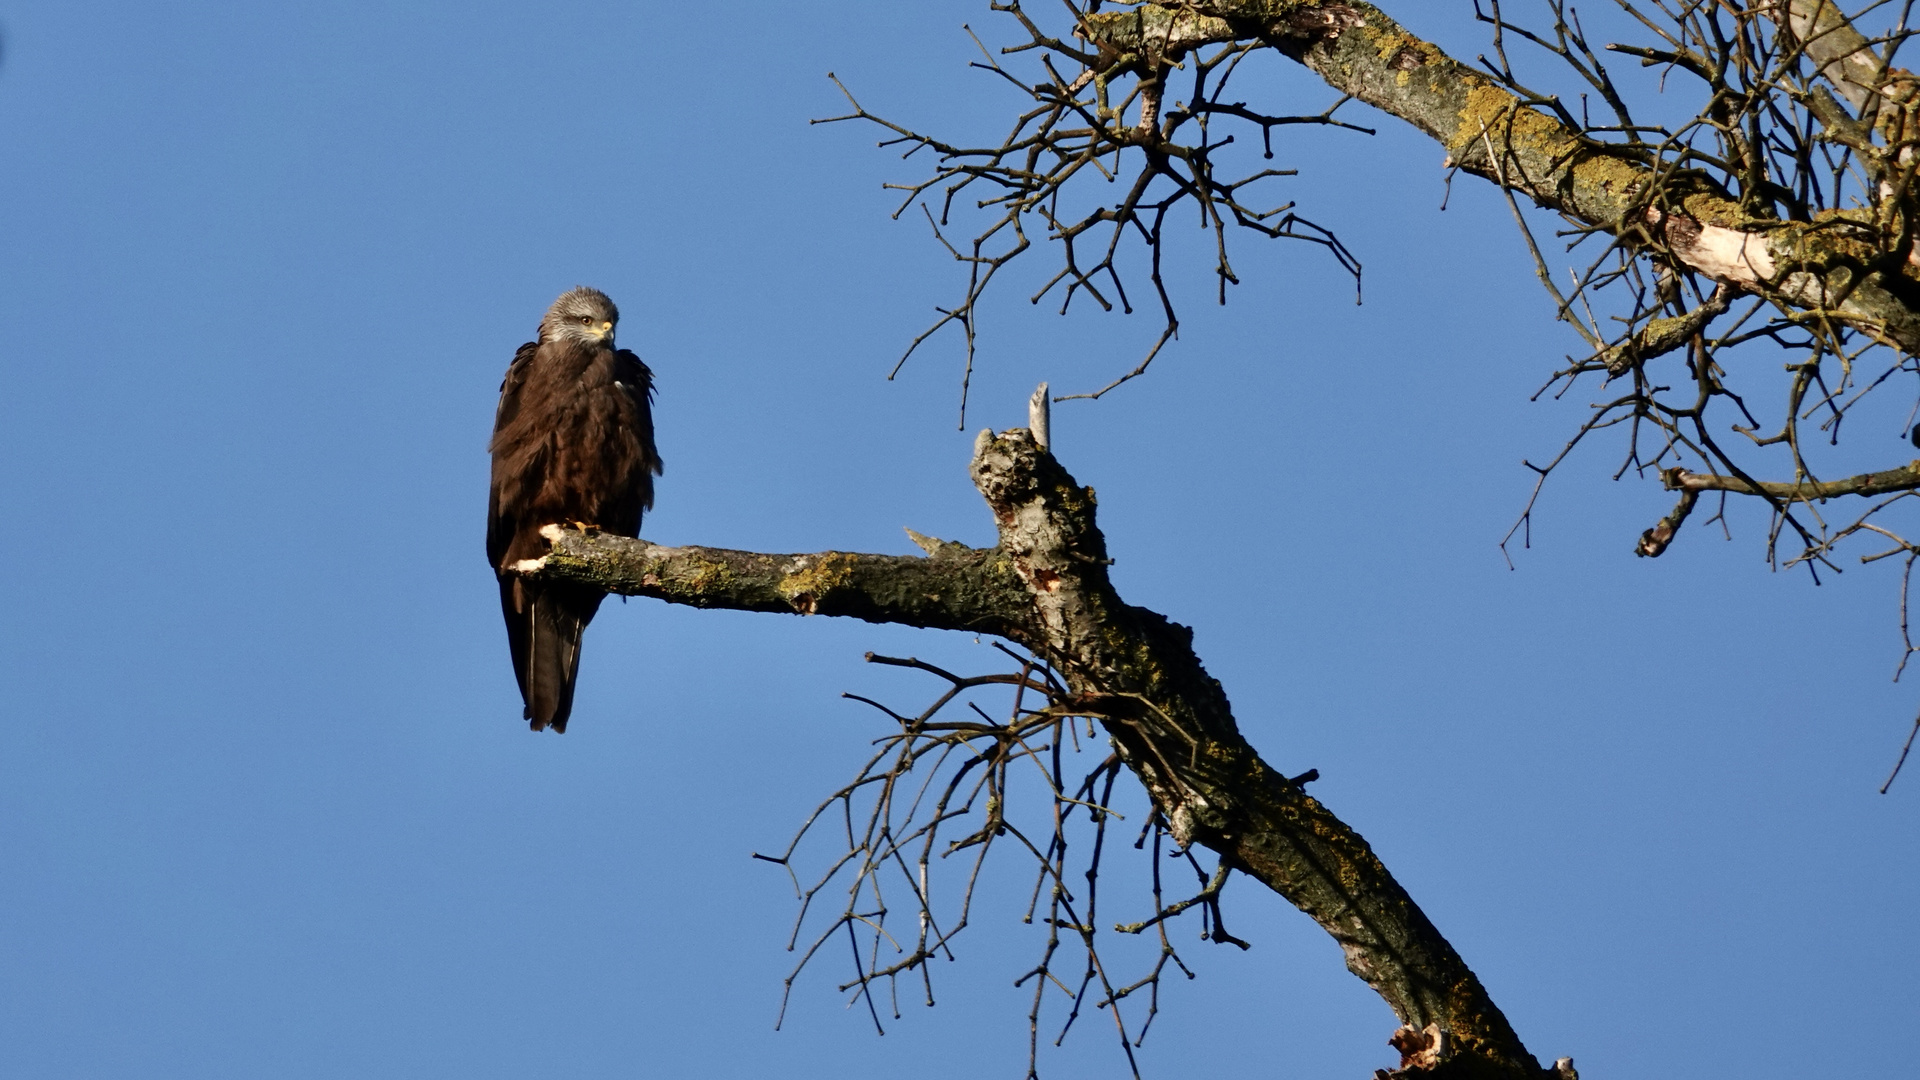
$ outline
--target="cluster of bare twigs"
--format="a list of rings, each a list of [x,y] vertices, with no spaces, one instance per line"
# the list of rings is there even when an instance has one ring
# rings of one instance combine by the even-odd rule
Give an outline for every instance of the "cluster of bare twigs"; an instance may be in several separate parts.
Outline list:
[[[1820,310],[1801,310],[1705,281],[1663,253],[1659,240],[1643,230],[1618,232],[1574,222],[1559,233],[1570,251],[1593,242],[1601,250],[1561,288],[1522,212],[1515,214],[1560,318],[1574,328],[1592,351],[1556,372],[1542,392],[1562,396],[1585,374],[1608,386],[1626,381],[1618,396],[1596,404],[1588,420],[1550,463],[1533,467],[1543,480],[1590,433],[1626,424],[1630,434],[1620,470],[1659,474],[1682,495],[1675,514],[1641,540],[1641,554],[1659,555],[1704,489],[1759,497],[1774,509],[1766,556],[1776,565],[1839,569],[1830,556],[1837,542],[1862,531],[1881,533],[1901,545],[1877,557],[1911,550],[1870,520],[1912,491],[1897,491],[1848,525],[1829,523],[1816,504],[1865,486],[1821,482],[1807,454],[1812,442],[1837,446],[1842,423],[1866,395],[1902,372],[1920,373],[1914,360]],[[1676,214],[1690,175],[1724,189],[1758,220],[1822,223],[1847,240],[1865,238],[1879,252],[1910,253],[1911,109],[1878,95],[1858,120],[1846,117],[1803,41],[1782,26],[1775,3],[1731,4],[1714,0],[1668,0],[1653,5],[1659,19],[1620,3],[1652,37],[1651,45],[1613,44],[1596,51],[1565,0],[1545,0],[1552,28],[1539,34],[1508,20],[1497,0],[1476,1],[1478,16],[1494,28],[1494,58],[1483,58],[1491,75],[1534,107],[1550,111],[1589,138],[1633,149],[1658,166],[1663,182],[1650,185],[1649,210]],[[1705,85],[1701,111],[1677,123],[1641,122],[1606,66],[1601,51],[1630,56],[1662,69],[1661,84],[1687,77]],[[1728,373],[1746,345],[1786,351],[1792,359],[1777,428],[1758,419]],[[1586,83],[1577,120],[1560,97],[1530,89],[1517,76],[1506,45],[1513,36],[1540,47]],[[1783,447],[1792,479],[1782,483],[1755,480],[1739,449]],[[1904,8],[1893,31],[1877,42],[1888,63],[1908,35]],[[1715,437],[1717,410],[1729,412],[1740,442],[1728,447]],[[1715,487],[1689,486],[1687,464],[1716,475]],[[1867,134],[1882,127],[1904,136],[1891,144]],[[1587,109],[1596,97],[1609,115],[1595,121]],[[1532,501],[1514,528],[1524,538]],[[1790,533],[1799,550],[1783,550],[1778,541]],[[1802,430],[1816,420],[1820,437]],[[1495,144],[1496,160],[1511,155]],[[1653,364],[1669,357],[1672,371]]]
[[[1158,336],[1137,366],[1097,390],[1054,399],[1096,398],[1144,372],[1178,330],[1179,321],[1162,272],[1162,243],[1173,212],[1191,201],[1200,227],[1212,233],[1220,303],[1225,303],[1227,284],[1239,282],[1227,253],[1230,224],[1268,237],[1303,240],[1324,247],[1354,279],[1357,299],[1362,266],[1333,233],[1295,213],[1292,201],[1270,207],[1249,203],[1250,189],[1262,180],[1295,174],[1293,169],[1260,168],[1235,180],[1220,175],[1217,159],[1236,137],[1214,131],[1217,120],[1233,120],[1259,130],[1265,159],[1273,159],[1272,130],[1292,125],[1326,125],[1373,133],[1334,116],[1347,97],[1312,115],[1267,115],[1225,96],[1240,64],[1262,47],[1257,43],[1233,43],[1182,58],[1165,56],[1150,43],[1138,51],[1122,52],[1049,35],[1014,0],[990,6],[1016,19],[1029,40],[1000,50],[1002,54],[1037,53],[1038,70],[1026,78],[1007,70],[975,35],[984,61],[972,64],[1001,78],[1032,102],[998,145],[971,147],[944,142],[870,113],[835,79],[855,111],[815,123],[865,120],[893,132],[880,146],[906,146],[904,158],[929,149],[938,159],[930,177],[887,187],[907,193],[894,217],[919,204],[938,241],[968,270],[965,295],[911,342],[889,379],[931,335],[954,323],[965,335],[966,363],[961,392],[961,428],[965,427],[966,396],[974,359],[979,301],[1001,269],[1030,249],[1032,223],[1038,221],[1045,239],[1060,244],[1062,267],[1029,299],[1035,304],[1059,288],[1063,315],[1081,293],[1105,310],[1134,311],[1116,257],[1129,234],[1147,250],[1148,276],[1163,319]],[[1124,192],[1117,200],[1076,205],[1067,190],[1082,175],[1096,175]],[[958,245],[947,235],[957,209],[985,212],[988,220]],[[1101,0],[1061,0],[1074,23],[1099,9]],[[1188,87],[1186,100],[1167,101],[1181,86]]]
[[[1843,296],[1810,306],[1787,303],[1766,287],[1745,290],[1703,279],[1667,250],[1657,229],[1605,228],[1567,219],[1558,233],[1569,251],[1592,249],[1581,265],[1556,276],[1523,210],[1508,191],[1508,200],[1559,318],[1578,333],[1589,351],[1555,372],[1538,394],[1560,398],[1589,375],[1606,391],[1571,438],[1546,465],[1526,464],[1538,475],[1533,494],[1501,546],[1528,538],[1535,503],[1548,476],[1594,432],[1625,427],[1625,454],[1614,476],[1654,474],[1679,495],[1673,511],[1641,536],[1635,550],[1647,557],[1662,555],[1703,494],[1718,496],[1714,522],[1725,528],[1728,494],[1760,499],[1771,510],[1764,555],[1771,566],[1841,572],[1834,553],[1842,542],[1868,533],[1884,542],[1860,561],[1904,557],[1901,617],[1907,659],[1917,649],[1906,629],[1906,584],[1920,551],[1887,513],[1915,498],[1920,472],[1905,467],[1826,480],[1815,448],[1838,447],[1843,424],[1873,392],[1903,376],[1920,375],[1920,362],[1868,329],[1833,316]],[[1593,47],[1578,13],[1563,0],[1543,0],[1546,28],[1537,32],[1508,17],[1499,0],[1476,0],[1476,15],[1493,29],[1493,54],[1481,62],[1502,87],[1595,142],[1625,149],[1653,167],[1659,180],[1648,186],[1646,221],[1684,214],[1684,197],[1703,186],[1732,195],[1755,223],[1803,223],[1858,262],[1856,273],[1901,266],[1913,257],[1917,84],[1895,62],[1908,38],[1912,3],[1871,3],[1855,15],[1786,0],[1658,0],[1646,6],[1614,0],[1641,41]],[[1671,113],[1677,90],[1701,105],[1691,116],[1640,115],[1606,62],[1608,55],[1632,57],[1658,75],[1650,107]],[[1578,118],[1566,97],[1533,89],[1518,74],[1508,46],[1517,39],[1580,83]],[[1870,53],[1820,47],[1876,18],[1879,27],[1862,42]],[[1920,395],[1891,435],[1919,442]],[[1863,497],[1865,507],[1832,519],[1822,506],[1843,496]],[[1753,401],[1760,391],[1780,395],[1770,421]],[[1496,131],[1487,145],[1496,163],[1513,159]],[[1784,386],[1766,371],[1786,353]]]
[[[1764,558],[1774,568],[1804,568],[1814,580],[1841,571],[1841,545],[1869,541],[1862,563],[1899,557],[1909,580],[1920,549],[1905,521],[1920,490],[1920,461],[1861,473],[1856,450],[1839,448],[1848,418],[1920,447],[1920,255],[1915,246],[1916,173],[1920,171],[1920,80],[1899,65],[1915,0],[1863,0],[1847,11],[1835,0],[1599,0],[1599,20],[1587,20],[1566,0],[1475,0],[1474,14],[1492,30],[1492,52],[1479,65],[1513,107],[1484,119],[1472,169],[1501,187],[1557,314],[1583,342],[1535,395],[1562,398],[1580,385],[1598,392],[1571,438],[1535,472],[1535,487],[1500,548],[1529,543],[1534,509],[1548,478],[1599,431],[1624,437],[1616,476],[1654,477],[1677,496],[1672,511],[1638,538],[1639,555],[1664,554],[1705,495],[1728,537],[1729,494],[1767,507]],[[866,120],[891,132],[882,144],[937,157],[927,177],[895,186],[906,195],[895,216],[918,205],[949,252],[967,268],[966,293],[911,344],[900,364],[943,326],[959,323],[968,343],[962,421],[981,298],[998,273],[1042,236],[1059,244],[1062,265],[1031,299],[1060,290],[1063,312],[1083,293],[1103,309],[1133,310],[1118,257],[1127,236],[1139,242],[1164,323],[1141,363],[1087,397],[1097,397],[1143,372],[1180,327],[1161,264],[1173,212],[1189,200],[1213,241],[1218,289],[1238,280],[1227,253],[1229,226],[1321,244],[1359,281],[1360,264],[1331,232],[1296,215],[1291,202],[1265,210],[1248,201],[1256,183],[1291,171],[1262,167],[1239,179],[1222,178],[1233,128],[1258,130],[1268,159],[1274,128],[1307,123],[1369,131],[1335,117],[1347,97],[1316,113],[1261,112],[1228,96],[1234,74],[1248,58],[1277,49],[1287,6],[1240,0],[1125,0],[1107,7],[1138,14],[1126,35],[1098,0],[1063,0],[1064,29],[1052,33],[1014,1],[990,5],[1017,22],[1022,40],[1002,51],[1038,61],[1020,75],[981,46],[981,67],[1030,101],[1000,143],[977,147],[943,141],[874,115],[859,105],[833,121]],[[1539,139],[1520,147],[1531,114],[1559,134],[1551,175],[1584,158],[1618,162],[1632,204],[1624,215],[1587,213],[1542,187]],[[949,239],[952,219],[967,211],[985,216],[966,242]],[[1303,0],[1328,25],[1363,16]],[[1122,192],[1118,200],[1087,195],[1095,176]],[[1557,235],[1573,265],[1558,267],[1547,234]],[[1914,400],[1881,404],[1890,385]]]
[[[818,805],[780,856],[755,855],[788,868],[801,905],[789,946],[802,954],[786,981],[787,997],[800,974],[824,951],[844,942],[850,951],[852,979],[839,986],[881,1026],[883,1008],[898,1019],[900,979],[916,977],[927,1005],[934,1004],[931,960],[954,957],[952,943],[968,924],[988,852],[1009,845],[1034,861],[1035,877],[1023,921],[1041,920],[1048,934],[1036,964],[1015,982],[1031,985],[1028,1076],[1036,1078],[1043,1006],[1057,998],[1067,1010],[1053,1043],[1061,1042],[1087,1006],[1108,1012],[1130,1066],[1158,1010],[1160,984],[1169,967],[1192,979],[1166,932],[1167,921],[1198,906],[1204,939],[1247,947],[1221,925],[1220,893],[1232,868],[1223,861],[1209,873],[1190,850],[1175,847],[1151,810],[1131,846],[1150,851],[1152,916],[1111,928],[1115,933],[1158,936],[1158,954],[1142,976],[1125,983],[1110,970],[1100,948],[1099,886],[1108,863],[1108,826],[1123,819],[1110,806],[1124,766],[1112,752],[1081,771],[1101,747],[1091,722],[1047,664],[996,645],[1019,666],[1012,672],[962,678],[927,662],[868,654],[868,661],[926,672],[946,684],[932,703],[915,715],[902,714],[870,698],[848,694],[885,714],[897,729],[882,737],[854,779]],[[1197,875],[1197,894],[1176,903],[1164,903],[1161,876],[1163,849]],[[824,870],[804,885],[794,868],[809,836],[838,832]],[[1010,697],[1003,719],[994,719],[977,699],[996,692]],[[1146,1008],[1133,1027],[1121,1006],[1142,997]],[[844,898],[823,916],[815,902],[827,895]],[[941,875],[940,863],[961,856],[964,866]]]

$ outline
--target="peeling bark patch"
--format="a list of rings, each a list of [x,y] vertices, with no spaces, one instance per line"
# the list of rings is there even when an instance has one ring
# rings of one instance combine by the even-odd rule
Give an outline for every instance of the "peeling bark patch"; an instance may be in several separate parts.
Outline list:
[[[1287,14],[1283,22],[1290,36],[1331,44],[1336,41],[1344,30],[1363,25],[1364,17],[1360,11],[1346,4],[1326,3],[1297,9]]]
[[[1685,248],[1693,246],[1698,239],[1701,231],[1698,223],[1683,217],[1676,217],[1666,222],[1666,232],[1669,242],[1676,247]],[[1652,223],[1659,224],[1663,216],[1659,210],[1650,210],[1647,215]]]
[[[1403,72],[1410,71],[1422,65],[1423,59],[1413,48],[1401,48],[1389,62],[1389,67],[1393,70]]]
[[[1373,986],[1379,986],[1381,981],[1373,965],[1369,959],[1367,951],[1358,941],[1350,939],[1342,939],[1337,942],[1342,951],[1346,967],[1353,974]]]
[[[1646,212],[1648,223],[1662,228],[1668,245],[1687,265],[1716,280],[1747,286],[1764,284],[1774,278],[1776,266],[1769,250],[1766,235],[1697,222],[1683,215],[1663,214],[1659,209],[1649,208]]]
[[[1389,1039],[1389,1045],[1401,1053],[1401,1071],[1435,1069],[1450,1056],[1447,1033],[1436,1023],[1430,1023],[1422,1030],[1408,1025],[1400,1027]]]

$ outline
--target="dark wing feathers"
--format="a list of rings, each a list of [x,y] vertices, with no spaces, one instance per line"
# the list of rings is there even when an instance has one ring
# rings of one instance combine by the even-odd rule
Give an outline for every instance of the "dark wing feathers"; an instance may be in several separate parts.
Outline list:
[[[539,348],[538,342],[528,342],[519,347],[503,378],[496,414],[495,437],[517,413],[520,405],[520,389],[525,383]]]
[[[639,436],[643,466],[643,509],[651,509],[653,502],[653,488],[652,477],[663,473],[663,464],[654,442],[651,410],[654,391],[650,369],[631,351],[620,350],[614,354],[615,384],[622,390],[632,411],[632,428]]]
[[[488,556],[500,579],[502,607],[528,719],[536,730],[549,726],[563,731],[571,706],[581,635],[605,595],[602,591],[522,579],[512,568],[517,562],[546,555],[549,543],[538,531],[548,524],[583,522],[620,535],[637,536],[644,511],[652,505],[652,479],[661,469],[651,430],[651,373],[633,353],[552,341],[520,347],[506,375],[490,448],[493,460],[488,529]]]
[[[503,515],[502,435],[519,414],[523,389],[538,349],[538,342],[530,342],[520,346],[503,378],[493,433],[489,441],[489,451],[494,457],[489,499],[487,545],[489,561],[497,570],[502,567],[514,532],[514,519]],[[519,484],[514,491],[505,493],[509,512],[517,501]],[[519,462],[523,471],[528,462]]]

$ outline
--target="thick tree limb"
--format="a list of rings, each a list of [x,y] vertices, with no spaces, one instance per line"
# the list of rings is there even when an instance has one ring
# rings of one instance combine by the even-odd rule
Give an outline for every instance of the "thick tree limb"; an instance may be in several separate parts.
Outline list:
[[[637,540],[552,528],[553,553],[527,571],[698,607],[830,615],[1005,636],[1047,659],[1067,681],[1075,709],[1100,718],[1123,760],[1141,780],[1179,843],[1202,843],[1312,916],[1342,946],[1350,969],[1378,992],[1405,1024],[1398,1038],[1408,1075],[1539,1077],[1543,1072],[1470,969],[1358,834],[1261,758],[1239,733],[1228,698],[1191,649],[1192,631],[1120,598],[1109,581],[1105,541],[1095,522],[1095,501],[1024,428],[978,438],[970,473],[995,516],[1000,542],[990,550],[914,537],[931,553],[927,558],[829,552],[812,555],[770,555],[699,547],[667,548]]]
[[[1778,501],[1814,501],[1852,495],[1868,497],[1920,489],[1920,460],[1889,470],[1862,474],[1836,481],[1754,482],[1732,476],[1696,473],[1677,468],[1665,470],[1661,475],[1668,490],[1688,492],[1723,491],[1740,494],[1769,496]]]
[[[932,558],[829,552],[813,554],[774,555],[705,547],[666,547],[639,540],[548,526],[554,552],[529,569],[552,577],[598,585],[618,594],[648,597],[696,607],[797,614],[817,614],[1015,637],[1014,621],[1026,616],[1026,594],[1007,562],[992,549],[978,550],[947,543]]]
[[[1787,27],[1804,46],[1807,55],[1818,65],[1821,74],[1850,106],[1859,111],[1891,80],[1905,83],[1912,79],[1906,72],[1888,68],[1867,39],[1859,33],[1833,0],[1778,0],[1778,10],[1784,14]],[[1911,92],[1903,85],[1900,96],[1904,98]]]
[[[1832,210],[1807,223],[1755,218],[1713,180],[1698,171],[1661,168],[1632,148],[1600,142],[1526,103],[1498,83],[1410,33],[1374,6],[1357,0],[1198,0],[1176,6],[1150,5],[1084,17],[1086,32],[1106,51],[1174,61],[1199,46],[1233,41],[1265,43],[1319,74],[1330,86],[1408,122],[1444,146],[1450,165],[1500,184],[1574,220],[1611,231],[1635,245],[1663,249],[1679,262],[1712,280],[1767,297],[1812,315],[1841,321],[1911,354],[1920,354],[1920,291],[1905,260],[1889,258],[1864,211]],[[1860,47],[1825,27],[1828,42],[1854,73]]]

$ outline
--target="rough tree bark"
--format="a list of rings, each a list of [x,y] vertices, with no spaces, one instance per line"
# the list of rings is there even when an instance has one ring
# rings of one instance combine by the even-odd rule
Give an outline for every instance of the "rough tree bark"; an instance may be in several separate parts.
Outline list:
[[[838,616],[1003,636],[1048,659],[1065,678],[1076,709],[1100,718],[1117,751],[1144,785],[1178,841],[1212,848],[1233,868],[1266,884],[1317,921],[1342,946],[1349,969],[1374,988],[1404,1023],[1392,1041],[1404,1058],[1397,1076],[1574,1077],[1570,1059],[1543,1071],[1472,971],[1357,833],[1260,757],[1238,730],[1227,695],[1192,650],[1192,631],[1152,611],[1124,603],[1109,580],[1105,541],[1095,521],[1095,492],[1079,485],[1026,428],[979,435],[971,465],[972,478],[994,514],[1000,542],[987,550],[918,536],[925,558],[839,552],[782,556],[702,547],[665,547],[637,540],[549,527],[553,550],[535,573],[695,607]]]
[[[1444,146],[1449,165],[1492,181],[1575,220],[1616,233],[1633,244],[1658,247],[1713,281],[1846,323],[1909,354],[1920,353],[1920,267],[1911,251],[1888,252],[1864,211],[1834,209],[1803,223],[1756,213],[1699,170],[1661,168],[1631,148],[1600,142],[1521,100],[1494,80],[1411,33],[1373,5],[1355,0],[1196,0],[1085,16],[1088,32],[1103,50],[1140,56],[1148,65],[1177,60],[1195,48],[1227,42],[1262,42],[1318,74],[1332,87],[1409,123]],[[1785,0],[1780,7],[1808,37],[1808,50],[1854,103],[1887,79],[1867,43],[1826,0]]]

